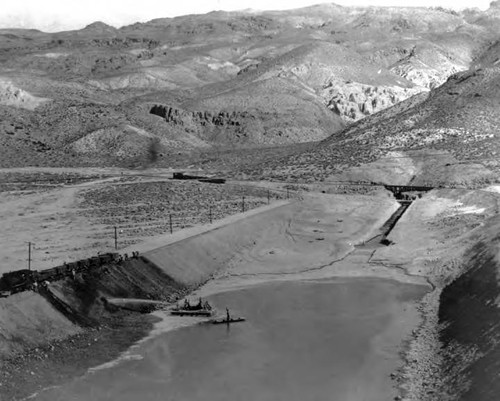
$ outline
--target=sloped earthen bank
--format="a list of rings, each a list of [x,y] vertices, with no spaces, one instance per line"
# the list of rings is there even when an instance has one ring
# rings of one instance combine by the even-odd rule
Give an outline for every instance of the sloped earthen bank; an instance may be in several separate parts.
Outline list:
[[[496,401],[500,392],[498,377],[500,371],[500,311],[499,307],[500,291],[498,252],[500,241],[499,231],[500,219],[497,214],[468,235],[470,243],[464,246],[459,259],[451,260],[441,267],[445,269],[430,274],[431,279],[435,284],[435,289],[424,297],[420,310],[424,319],[422,324],[413,334],[406,357],[407,363],[403,370],[403,401]],[[447,250],[452,255],[457,249],[450,245]]]
[[[250,216],[231,223],[214,227],[207,232],[191,236],[144,253],[146,259],[160,268],[177,282],[190,286],[198,286],[205,282],[225,266],[243,249],[253,247],[257,239],[262,236],[262,231],[271,227],[281,227],[293,214],[295,209],[287,203],[272,205],[270,210],[265,211],[266,207],[260,208],[261,212],[257,213],[247,212]]]
[[[115,359],[133,344],[146,336],[151,330],[157,318],[153,316],[117,306],[116,299],[141,299],[171,303],[183,297],[208,279],[231,259],[233,250],[249,246],[258,235],[258,227],[283,218],[283,209],[269,213],[265,212],[285,204],[278,203],[217,222],[195,234],[188,232],[185,239],[177,238],[182,232],[171,238],[172,243],[155,251],[147,252],[137,258],[90,268],[77,275],[39,286],[37,292],[26,291],[0,300],[0,400],[12,400],[21,399],[32,394],[45,387],[57,384],[84,373],[90,368]],[[243,229],[243,235],[236,235],[237,229]]]
[[[39,287],[38,292],[26,291],[0,300],[0,399],[11,400],[21,399],[47,386],[54,385],[74,376],[83,374],[87,369],[115,358],[132,344],[145,336],[151,329],[156,319],[150,315],[136,313],[119,308],[107,302],[108,298],[121,297],[171,301],[185,295],[189,290],[186,286],[177,283],[162,271],[142,258],[138,258],[85,271],[74,278],[67,278]]]
[[[463,288],[452,294],[453,302],[447,302],[450,289],[463,279],[465,273],[484,259],[484,254],[478,250],[478,244],[484,243],[494,254],[497,241],[495,237],[499,227],[498,210],[498,195],[487,191],[456,189],[442,189],[433,191],[414,202],[398,223],[388,238],[394,244],[378,250],[372,258],[372,262],[385,263],[390,262],[398,264],[411,274],[427,277],[434,290],[425,295],[418,307],[422,317],[422,322],[412,333],[404,356],[406,363],[394,376],[401,390],[400,400],[409,401],[453,401],[460,400],[460,394],[465,392],[469,385],[469,376],[464,374],[466,369],[479,355],[474,346],[467,345],[461,346],[446,334],[450,326],[450,320],[443,317],[443,311],[447,311],[465,322],[481,317],[482,311],[477,309],[477,315],[465,316],[457,303],[466,292]],[[476,290],[478,297],[484,290],[479,286]]]
[[[442,326],[441,339],[444,348],[443,393],[447,398],[440,398],[461,401],[489,401],[497,399],[500,392],[500,382],[498,378],[500,371],[500,310],[499,306],[500,292],[498,249],[500,238],[497,234],[499,219],[497,218],[485,228],[486,235],[468,252],[465,264],[468,270],[444,289],[441,294],[439,313],[439,319]]]
[[[27,349],[36,347],[48,341],[55,341],[60,340],[69,335],[73,335],[81,332],[81,328],[74,324],[66,317],[53,308],[49,301],[39,294],[32,292],[21,292],[10,297],[0,299],[0,355],[4,357],[11,357]]]
[[[272,275],[277,279],[287,277],[306,278],[308,273],[326,269],[315,278],[347,274],[370,275],[363,266],[347,265],[343,271],[337,271],[331,260],[341,262],[346,255],[354,251],[354,245],[376,235],[380,227],[398,207],[397,201],[387,196],[357,196],[316,194],[300,202],[279,202],[206,225],[155,238],[125,252],[140,251],[140,257],[87,270],[83,274],[50,283],[47,289],[42,287],[37,295],[49,301],[54,311],[77,327],[86,326],[86,330],[63,341],[55,341],[38,346],[34,351],[5,359],[5,368],[2,372],[0,392],[2,399],[18,399],[50,385],[69,382],[71,378],[82,375],[91,367],[113,360],[133,343],[145,336],[152,326],[153,317],[121,309],[115,299],[150,299],[171,302],[216,276],[221,285],[240,283],[239,276]]]

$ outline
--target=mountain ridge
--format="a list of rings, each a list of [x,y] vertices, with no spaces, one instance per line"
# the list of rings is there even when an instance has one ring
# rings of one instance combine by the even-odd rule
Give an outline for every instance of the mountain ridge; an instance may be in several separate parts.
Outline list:
[[[495,10],[484,12],[453,12],[441,9],[425,9],[360,7],[352,8],[330,4],[286,11],[222,12],[157,19],[116,29],[102,22],[89,23],[83,30],[48,33],[38,31],[0,30],[0,106],[3,122],[0,126],[0,147],[4,166],[35,162],[45,165],[75,163],[107,165],[147,162],[147,149],[154,145],[167,158],[180,152],[187,157],[197,149],[229,149],[282,145],[321,140],[341,132],[352,132],[349,127],[417,95],[438,89],[449,77],[480,64],[493,64],[500,31],[491,21],[500,20]],[[119,152],[119,157],[110,157],[104,141],[93,143],[101,134],[122,143],[132,141],[128,149],[138,146],[138,151]],[[168,119],[150,112],[156,106],[177,110],[177,117]],[[161,159],[155,163],[169,163]]]

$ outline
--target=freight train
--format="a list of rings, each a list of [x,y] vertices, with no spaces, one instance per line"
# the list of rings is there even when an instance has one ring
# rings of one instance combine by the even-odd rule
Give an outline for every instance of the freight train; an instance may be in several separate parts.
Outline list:
[[[68,276],[70,277],[89,269],[100,267],[107,264],[121,261],[121,256],[117,253],[104,253],[90,258],[68,263],[64,263],[63,265],[40,271],[24,269],[5,273],[0,277],[0,297],[4,297],[19,292],[25,291],[30,289],[42,282],[59,280]]]
[[[198,180],[199,182],[206,183],[224,184],[226,181],[226,179],[213,177],[199,176],[185,174],[181,172],[174,172],[173,175],[173,179],[180,180]]]

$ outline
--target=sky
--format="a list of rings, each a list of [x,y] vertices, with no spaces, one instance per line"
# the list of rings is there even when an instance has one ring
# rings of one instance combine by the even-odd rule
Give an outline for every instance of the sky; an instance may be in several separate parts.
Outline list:
[[[144,22],[155,18],[172,17],[180,15],[204,13],[215,10],[224,10],[228,11],[245,9],[266,10],[273,9],[280,10],[303,7],[324,2],[320,0],[42,0],[2,0],[0,7],[0,27],[11,27],[34,28],[46,31],[52,31],[68,29],[78,29],[95,21],[101,21],[117,27],[135,22]],[[334,3],[347,6],[367,5],[382,6],[441,6],[447,8],[461,9],[471,7],[487,9],[491,0],[338,0]]]

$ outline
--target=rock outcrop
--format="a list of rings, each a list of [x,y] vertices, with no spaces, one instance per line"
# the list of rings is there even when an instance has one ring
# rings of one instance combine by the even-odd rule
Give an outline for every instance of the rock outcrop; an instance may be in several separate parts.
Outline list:
[[[161,104],[155,104],[149,108],[149,113],[163,118],[165,123],[163,130],[156,125],[165,136],[185,141],[194,136],[204,141],[204,146],[216,144],[218,146],[233,146],[237,144],[246,146],[263,145],[272,145],[316,141],[326,138],[332,131],[337,129],[341,122],[337,115],[331,112],[320,104],[305,104],[302,111],[250,108],[246,110],[219,111],[207,110],[188,110]]]
[[[238,127],[242,125],[242,121],[254,117],[251,113],[245,112],[229,112],[191,111],[191,112],[162,105],[155,105],[151,108],[150,113],[165,118],[165,121],[174,125],[180,125],[182,126],[191,123],[199,124],[202,126],[210,125],[219,126],[231,126]]]
[[[465,69],[458,66],[451,65],[446,67],[444,66],[438,69],[436,68],[425,67],[417,68],[411,62],[399,64],[391,69],[395,73],[421,87],[429,89],[433,89],[441,85],[452,75]]]
[[[30,110],[34,110],[36,107],[49,100],[50,99],[36,97],[25,91],[15,86],[12,82],[0,79],[0,105],[10,106]]]
[[[58,32],[0,28],[0,165],[48,165],[115,164],[118,156],[125,163],[126,156],[149,154],[149,143],[154,139],[161,143],[165,155],[197,149],[228,149],[310,142],[340,135],[347,124],[366,127],[361,120],[373,116],[377,121],[361,141],[367,144],[375,138],[391,133],[388,143],[421,143],[422,129],[430,129],[429,143],[436,147],[440,138],[451,138],[464,145],[453,130],[441,135],[440,126],[423,126],[427,117],[447,119],[441,110],[469,107],[477,103],[479,111],[465,119],[458,112],[444,127],[472,133],[475,145],[492,138],[479,139],[482,131],[492,134],[497,122],[494,118],[496,108],[479,89],[466,99],[450,92],[433,115],[419,115],[408,136],[392,138],[394,123],[381,130],[380,118],[395,116],[401,101],[416,104],[425,98],[428,90],[438,90],[450,75],[471,67],[498,68],[499,57],[497,41],[500,33],[500,9],[495,1],[488,10],[471,9],[458,12],[438,8],[386,7],[345,7],[329,4],[294,10],[266,12],[220,12],[153,20],[116,29],[102,22],[93,23],[83,29]],[[477,157],[491,150],[485,145]],[[12,86],[2,86],[2,80],[12,82]]]
[[[367,85],[355,82],[346,82],[342,83],[331,83],[323,89],[322,97],[328,99],[327,107],[341,116],[343,120],[349,123],[357,121],[363,118],[392,106],[414,95],[423,91],[422,87],[405,88],[393,86],[375,86]]]

